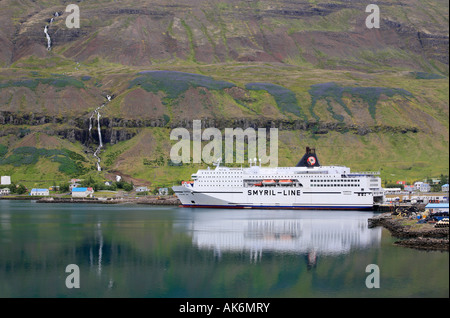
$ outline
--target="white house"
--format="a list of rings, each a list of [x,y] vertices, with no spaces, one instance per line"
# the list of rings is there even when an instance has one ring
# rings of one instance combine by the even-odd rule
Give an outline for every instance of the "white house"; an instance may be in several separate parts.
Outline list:
[[[159,195],[168,195],[168,188],[159,188]]]
[[[1,176],[1,180],[0,184],[3,185],[11,185],[11,177],[9,176]]]
[[[385,188],[383,189],[386,195],[387,194],[398,194],[402,192],[402,189],[400,188]]]
[[[92,197],[93,193],[94,193],[93,188],[89,188],[77,187],[72,189],[72,197],[75,198],[85,198],[89,196]]]
[[[10,189],[8,188],[0,188],[0,195],[6,195],[10,194]]]
[[[138,187],[136,188],[136,192],[144,192],[148,191],[148,188],[144,186],[142,187]]]
[[[430,192],[431,190],[431,186],[427,183],[421,183],[419,187],[419,191],[422,192]]]
[[[441,187],[442,192],[449,192],[449,184],[446,184],[442,185],[442,189]]]
[[[49,196],[49,189],[41,189],[33,188],[30,193],[30,196]]]

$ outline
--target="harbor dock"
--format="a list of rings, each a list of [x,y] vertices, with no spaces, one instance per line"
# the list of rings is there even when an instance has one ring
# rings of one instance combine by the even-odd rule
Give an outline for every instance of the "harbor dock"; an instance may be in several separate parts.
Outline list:
[[[378,215],[368,220],[368,224],[369,228],[381,226],[387,229],[391,234],[393,236],[399,239],[399,240],[393,243],[396,245],[420,249],[449,251],[449,229],[448,224],[441,227],[438,223],[434,221],[424,222],[423,216],[419,219],[421,212],[401,213],[398,212],[390,213],[391,212]]]

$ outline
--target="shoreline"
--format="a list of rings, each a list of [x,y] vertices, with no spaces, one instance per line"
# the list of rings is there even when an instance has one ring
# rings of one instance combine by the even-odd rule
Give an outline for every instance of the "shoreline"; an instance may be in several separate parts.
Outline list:
[[[171,196],[151,196],[136,198],[80,198],[69,198],[47,197],[33,197],[27,196],[19,197],[0,197],[0,200],[26,200],[28,201],[33,200],[37,203],[62,203],[103,204],[132,204],[155,205],[170,205],[177,206],[181,204],[178,198]]]
[[[387,229],[392,235],[400,240],[394,242],[395,245],[425,250],[432,250],[449,251],[449,228],[437,228],[430,224],[407,224],[408,220],[401,217],[394,217],[389,213],[385,213],[369,219],[368,222],[369,228],[381,226]]]
[[[106,204],[131,204],[154,205],[166,205],[177,206],[182,203],[177,198],[169,196],[156,196],[154,197],[132,198],[106,198],[102,199],[96,198],[42,198],[36,201],[36,203],[83,203]]]

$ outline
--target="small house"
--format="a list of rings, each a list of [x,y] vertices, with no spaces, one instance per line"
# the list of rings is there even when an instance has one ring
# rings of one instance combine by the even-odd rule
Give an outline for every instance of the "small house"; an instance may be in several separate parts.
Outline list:
[[[148,188],[144,186],[142,187],[137,187],[135,191],[138,192],[147,192],[148,190]]]
[[[442,185],[442,189],[441,187],[442,192],[449,192],[449,184],[446,184]]]
[[[159,195],[168,195],[168,188],[159,188]]]
[[[386,195],[387,194],[398,194],[402,192],[402,189],[400,188],[385,188],[383,189]]]
[[[93,188],[92,188],[77,187],[72,189],[72,198],[81,198],[92,197],[93,193],[94,193]]]
[[[8,188],[0,188],[0,195],[9,195],[10,193],[10,189]]]
[[[416,189],[414,185],[405,185],[404,187],[404,191],[409,192],[414,192]]]
[[[30,193],[30,196],[49,196],[49,189],[45,189],[33,188]]]
[[[419,186],[419,191],[422,192],[429,192],[431,191],[431,187],[430,184],[426,183],[421,183]]]

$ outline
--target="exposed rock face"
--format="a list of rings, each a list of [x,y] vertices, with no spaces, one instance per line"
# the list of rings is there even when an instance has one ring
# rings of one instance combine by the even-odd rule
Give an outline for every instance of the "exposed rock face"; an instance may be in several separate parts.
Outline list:
[[[277,128],[280,130],[295,130],[312,131],[316,134],[326,134],[330,131],[347,132],[359,135],[365,135],[371,133],[381,132],[400,133],[416,133],[420,130],[416,127],[396,127],[381,125],[366,127],[355,125],[348,125],[341,123],[311,122],[299,120],[276,120],[268,118],[252,119],[237,119],[203,118],[201,120],[203,129],[211,127],[222,129],[231,127],[244,129],[251,128]],[[18,126],[23,125],[28,125],[35,126],[47,124],[60,124],[65,123],[74,128],[59,128],[51,129],[45,128],[44,132],[50,135],[57,135],[66,139],[72,142],[78,141],[85,145],[89,140],[88,128],[89,126],[89,119],[56,118],[47,116],[23,115],[7,112],[0,112],[0,123]],[[147,120],[133,120],[118,118],[100,118],[100,124],[104,142],[114,144],[120,141],[128,140],[135,136],[141,128],[150,127],[161,127],[180,128],[193,129],[193,121],[183,120],[167,124],[164,118]],[[10,128],[0,130],[0,136],[5,136],[9,134],[19,135],[23,135],[23,131],[19,128],[10,127]],[[93,141],[98,142],[97,134],[92,134]]]

